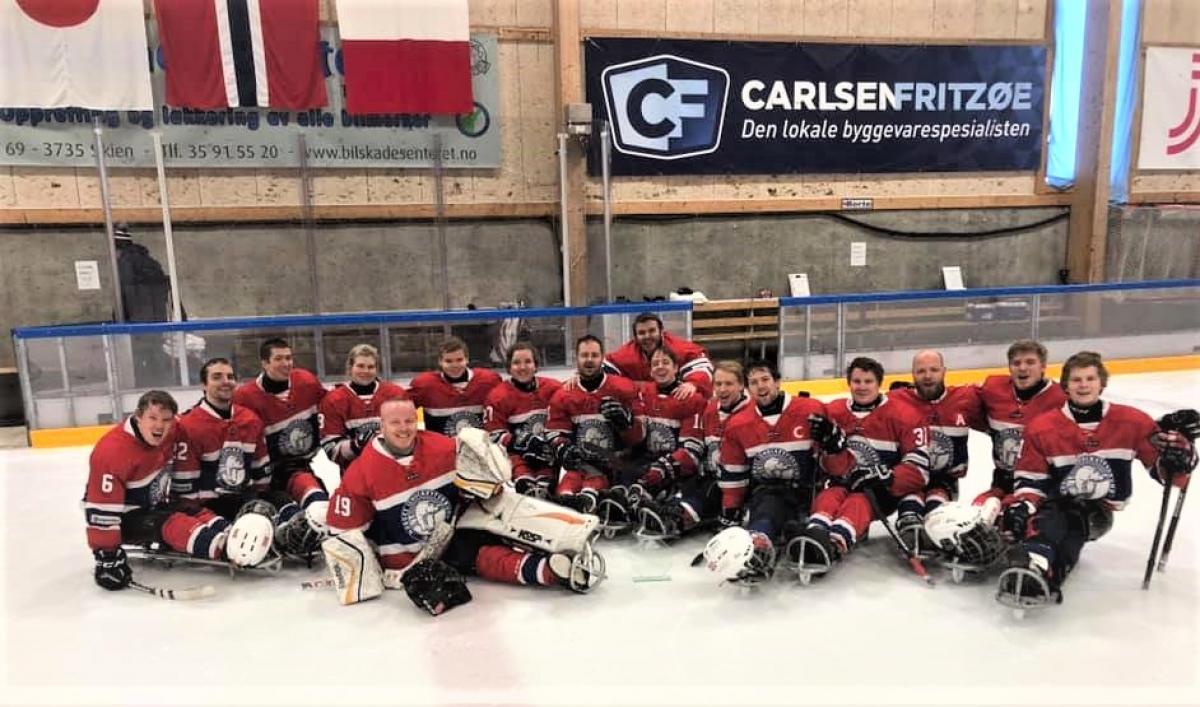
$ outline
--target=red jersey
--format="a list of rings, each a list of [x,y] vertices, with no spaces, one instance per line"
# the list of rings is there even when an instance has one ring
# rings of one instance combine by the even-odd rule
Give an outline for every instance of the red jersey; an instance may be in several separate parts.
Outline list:
[[[518,388],[511,379],[493,387],[486,399],[484,415],[484,429],[490,433],[492,440],[508,449],[514,435],[522,432],[545,438],[551,398],[562,386],[561,382],[552,378],[537,376],[534,380],[536,384],[533,390],[528,391]]]
[[[327,392],[319,380],[309,371],[293,367],[289,377],[289,386],[284,392],[276,394],[266,391],[263,386],[263,374],[240,385],[234,394],[234,403],[248,408],[262,420],[269,453],[272,461],[311,459],[318,449],[318,413],[320,402]]]
[[[903,389],[889,394],[893,401],[910,407],[918,417],[924,420],[930,432],[928,443],[929,464],[930,472],[935,475],[947,474],[956,478],[964,476],[969,468],[968,439],[971,428],[985,433],[988,429],[979,388],[973,385],[947,387],[938,400],[928,401],[920,396],[915,387]]]
[[[662,344],[676,355],[679,366],[678,376],[680,380],[694,384],[702,398],[706,399],[712,395],[713,367],[704,348],[697,344],[664,331],[662,335]],[[649,356],[644,353],[634,338],[607,355],[604,363],[608,372],[623,376],[635,381],[651,381]]]
[[[727,509],[743,506],[747,489],[752,482],[784,482],[797,487],[813,488],[817,485],[818,468],[815,448],[810,429],[809,415],[824,415],[824,407],[820,402],[806,397],[795,397],[783,392],[782,412],[777,416],[765,416],[756,404],[750,404],[728,420],[720,448],[720,466],[718,484],[722,490],[722,506]]]
[[[211,499],[221,495],[242,494],[251,489],[266,490],[270,482],[269,460],[262,421],[249,409],[235,404],[231,406],[230,417],[226,419],[204,399],[178,418],[182,439],[177,445],[171,491],[173,495],[187,499]]]
[[[836,423],[846,436],[846,450],[824,457],[824,469],[834,476],[844,477],[858,466],[884,465],[893,469],[893,478],[890,488],[892,494],[898,497],[921,490],[929,484],[929,456],[927,450],[929,432],[923,420],[910,408],[892,402],[889,395],[881,395],[881,401],[876,407],[865,411],[852,410],[852,398],[841,398],[826,404],[827,416]]]
[[[433,432],[419,431],[412,455],[398,459],[389,451],[380,437],[376,437],[346,471],[329,504],[327,523],[333,534],[360,529],[377,545],[383,567],[390,569],[402,569],[410,563],[434,528],[438,515],[453,523],[460,509],[461,498],[455,485],[456,447],[454,440]]]
[[[1132,462],[1136,457],[1149,471],[1155,467],[1159,453],[1149,440],[1158,428],[1150,417],[1136,408],[1104,401],[1102,405],[1102,420],[1098,423],[1076,423],[1066,403],[1058,410],[1041,415],[1026,426],[1015,473],[1015,497],[1038,505],[1048,498],[1073,498],[1099,501],[1112,510],[1119,510],[1125,506],[1132,491]]]
[[[709,400],[705,408],[702,418],[705,452],[704,472],[716,477],[719,467],[719,451],[725,428],[732,416],[743,410],[751,402],[747,394],[743,393],[742,397],[737,400],[731,410],[727,411],[722,408],[719,401],[715,398]]]
[[[703,443],[703,432],[702,421],[706,400],[697,392],[682,400],[674,398],[672,392],[661,392],[655,382],[643,382],[638,384],[642,410],[642,422],[645,432],[643,447],[648,454],[656,458],[668,455],[679,467],[681,478],[696,474],[702,461]]]
[[[1028,400],[1024,401],[1020,399],[1009,375],[988,376],[980,388],[981,396],[993,442],[993,460],[997,469],[1013,472],[1021,450],[1022,431],[1026,425],[1045,412],[1057,409],[1066,404],[1067,398],[1061,387],[1047,380],[1043,383],[1043,387]]]
[[[143,441],[134,428],[135,423],[131,417],[104,434],[91,453],[89,460],[89,476],[82,505],[85,511],[87,540],[91,549],[114,550],[121,544],[121,525],[124,515],[131,510],[152,508],[165,502],[169,496],[172,458],[179,440],[178,425],[173,426],[159,446],[152,446]]]
[[[483,410],[488,395],[495,386],[501,383],[501,377],[492,370],[481,368],[468,368],[466,383],[451,383],[441,372],[431,371],[419,374],[410,381],[409,395],[416,405],[423,408],[425,429],[452,437],[463,427],[483,428]]]
[[[383,403],[392,399],[404,399],[408,397],[403,387],[394,383],[377,379],[373,382],[370,394],[361,395],[352,388],[349,382],[337,385],[320,402],[321,444],[329,458],[340,466],[344,472],[354,458],[348,437],[362,427],[368,427],[377,432],[380,426],[379,410]]]
[[[578,444],[588,444],[602,449],[614,451],[624,447],[632,447],[642,441],[644,434],[640,417],[641,405],[637,388],[633,382],[621,376],[604,373],[599,386],[590,392],[581,384],[571,389],[561,388],[550,400],[547,427],[548,437],[553,440],[569,439]],[[631,412],[633,419],[632,425],[617,437],[612,427],[600,412],[600,403],[605,397],[616,399]]]

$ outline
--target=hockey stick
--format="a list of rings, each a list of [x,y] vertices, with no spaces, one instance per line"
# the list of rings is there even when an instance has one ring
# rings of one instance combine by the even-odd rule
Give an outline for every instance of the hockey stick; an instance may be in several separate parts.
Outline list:
[[[934,586],[934,581],[927,571],[922,560],[915,551],[909,548],[897,534],[883,514],[872,489],[866,489],[862,493],[867,497],[874,515],[878,518],[916,574],[930,587]]]
[[[1148,590],[1153,575],[1156,559],[1166,520],[1169,503],[1173,474],[1168,474],[1163,484],[1163,492],[1159,516],[1145,570],[1142,586],[1142,590]]]
[[[207,598],[215,596],[215,589],[210,584],[198,587],[179,589],[165,589],[153,587],[130,581],[129,587],[138,591],[150,594],[163,599],[172,600],[191,600]]]
[[[1187,491],[1186,485],[1179,493],[1177,497],[1175,506],[1166,536],[1163,543],[1162,551],[1157,564],[1157,571],[1164,572],[1177,528]]]

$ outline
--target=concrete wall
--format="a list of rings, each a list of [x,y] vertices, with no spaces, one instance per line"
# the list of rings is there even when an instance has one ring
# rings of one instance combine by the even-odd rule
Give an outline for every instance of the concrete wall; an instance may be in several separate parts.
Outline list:
[[[710,298],[746,298],[765,286],[779,295],[788,294],[787,274],[807,271],[814,294],[942,288],[942,265],[961,265],[967,287],[1057,284],[1059,268],[1063,268],[1067,229],[1065,220],[1013,235],[989,237],[958,236],[919,240],[878,235],[841,221],[815,214],[774,216],[615,220],[612,234],[614,295],[639,300],[645,295],[662,295],[683,285],[702,291]],[[1033,223],[1063,212],[1059,209],[1000,209],[885,212],[848,215],[856,220],[895,230],[941,233],[970,233]],[[604,294],[603,228],[600,221],[589,224],[589,248],[593,256],[589,279],[594,295]],[[866,266],[849,267],[851,242],[866,242]]]
[[[1109,280],[1121,281],[1200,278],[1200,209],[1193,207],[1128,207],[1110,210],[1106,270]]]
[[[312,312],[313,304],[304,230],[298,223],[268,226],[214,226],[177,228],[174,233],[183,304],[190,318],[204,318]],[[13,366],[13,353],[7,334],[12,327],[111,320],[112,312],[108,257],[101,229],[40,228],[32,230],[0,229],[0,328],[6,341],[0,347],[0,367]],[[400,224],[323,224],[316,227],[318,273],[324,312],[406,309],[441,309],[444,301],[438,258],[438,230],[432,222],[412,222]],[[451,308],[523,300],[532,307],[561,302],[560,259],[556,237],[549,223],[532,219],[446,223]],[[98,260],[103,290],[78,291],[73,268],[76,260]],[[166,267],[165,243],[161,233],[139,228],[135,237]]]

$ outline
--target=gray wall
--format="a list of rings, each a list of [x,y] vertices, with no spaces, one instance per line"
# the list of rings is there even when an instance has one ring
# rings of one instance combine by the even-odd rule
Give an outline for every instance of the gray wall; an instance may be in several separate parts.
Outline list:
[[[786,295],[788,272],[808,272],[814,294],[940,288],[942,265],[961,265],[968,287],[1056,283],[1065,258],[1067,221],[998,237],[958,236],[927,241],[885,237],[821,215],[754,216],[616,220],[613,230],[613,293],[636,301],[687,285],[714,298],[747,297],[763,286]],[[192,318],[310,312],[313,306],[305,249],[305,231],[299,223],[243,226],[182,226],[175,231],[184,306]],[[325,312],[401,309],[436,309],[442,306],[436,226],[425,221],[393,224],[332,224],[316,226],[317,260]],[[15,326],[108,320],[111,315],[107,256],[101,228],[0,229],[0,333]],[[460,221],[447,223],[451,307],[490,306],[519,299],[534,307],[561,302],[560,258],[555,226],[546,220]],[[1200,277],[1200,212],[1146,208],[1115,211],[1108,253],[1111,280]],[[969,233],[1035,222],[1061,212],[1057,209],[998,209],[858,213],[850,216],[873,225],[909,231]],[[593,301],[604,294],[603,234],[599,220],[589,221],[590,287]],[[73,261],[98,260],[104,289],[85,293],[76,290]],[[134,235],[166,266],[162,233],[138,226]],[[866,242],[867,266],[849,268],[850,243]],[[0,367],[15,365],[7,336],[0,346]]]
[[[1110,281],[1126,281],[1200,278],[1200,212],[1192,208],[1160,207],[1128,207],[1110,209],[1109,234],[1106,256],[1106,274]]]
[[[1067,229],[1066,219],[1033,230],[995,237],[944,237],[922,241],[879,235],[832,218],[815,215],[697,217],[681,219],[615,219],[612,231],[614,296],[624,295],[632,299],[664,294],[684,285],[702,291],[710,298],[748,297],[761,288],[771,288],[777,296],[788,294],[787,274],[807,271],[813,294],[942,288],[941,266],[961,265],[967,287],[1055,284],[1065,256]],[[1034,223],[1063,212],[1063,209],[1020,209],[869,212],[846,214],[853,219],[894,230],[943,233],[973,233]],[[595,255],[589,278],[593,294],[604,293],[603,230],[600,221],[589,223],[589,247]],[[866,242],[866,266],[849,267],[851,242]]]

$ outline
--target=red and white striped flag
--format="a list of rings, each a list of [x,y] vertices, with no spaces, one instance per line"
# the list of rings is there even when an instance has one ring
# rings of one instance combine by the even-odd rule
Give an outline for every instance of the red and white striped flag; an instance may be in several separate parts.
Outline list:
[[[323,106],[328,103],[321,61],[317,0],[154,0],[165,65],[166,101],[171,105],[191,108],[266,107],[299,110]]]
[[[337,0],[338,23],[342,50],[347,111],[353,114],[411,113],[460,114],[473,112],[468,0]]]
[[[153,107],[142,0],[0,0],[0,106],[46,108],[75,107],[110,110],[148,110]]]

